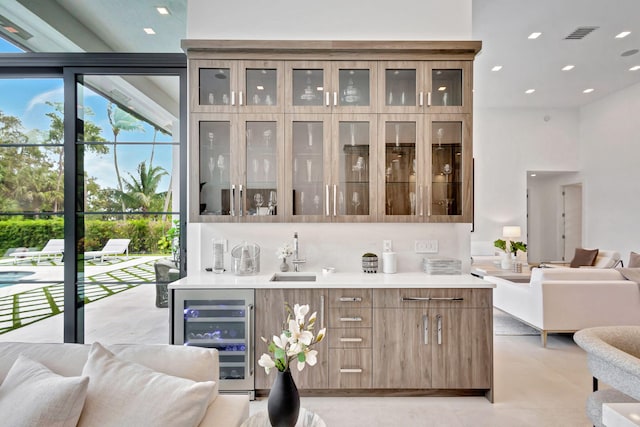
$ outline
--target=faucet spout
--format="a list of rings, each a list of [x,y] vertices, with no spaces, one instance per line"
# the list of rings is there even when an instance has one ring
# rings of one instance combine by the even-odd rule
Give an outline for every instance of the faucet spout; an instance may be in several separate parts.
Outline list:
[[[298,233],[294,232],[293,248],[294,254],[293,253],[294,258],[292,262],[294,266],[294,272],[299,272],[300,270],[300,264],[303,264],[307,261],[304,259],[300,259],[299,254],[299,248]]]

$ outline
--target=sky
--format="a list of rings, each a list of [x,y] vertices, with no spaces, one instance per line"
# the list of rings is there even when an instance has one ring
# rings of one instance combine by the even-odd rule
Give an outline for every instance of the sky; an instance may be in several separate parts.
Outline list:
[[[3,114],[17,117],[21,120],[24,133],[36,129],[47,131],[50,125],[50,120],[45,114],[53,110],[46,102],[63,102],[63,83],[61,78],[38,78],[36,79],[0,79],[0,110]],[[102,188],[117,188],[117,183],[113,161],[112,151],[99,157],[88,153],[85,158],[85,167],[90,177],[95,177]],[[149,162],[152,146],[148,145],[118,145],[118,165],[122,176],[130,181],[129,172],[136,178],[138,164],[143,161]],[[102,128],[101,135],[108,141],[113,141],[113,133],[106,114],[108,102],[105,98],[85,88],[83,101],[95,114],[86,118]],[[153,162],[154,166],[162,166],[169,174],[172,170],[172,147],[166,144],[161,147],[156,145]],[[122,131],[118,137],[118,141],[140,142],[152,142],[154,137],[153,128],[145,123],[143,132],[128,132]],[[0,37],[0,53],[17,53],[22,51]],[[164,176],[157,191],[166,191],[170,181],[169,176]],[[171,142],[172,136],[158,133],[155,139],[159,142]]]

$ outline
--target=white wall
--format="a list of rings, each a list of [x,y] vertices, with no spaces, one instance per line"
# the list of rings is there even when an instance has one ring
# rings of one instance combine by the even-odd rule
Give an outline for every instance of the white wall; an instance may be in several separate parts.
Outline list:
[[[379,0],[327,0],[316,2],[293,0],[276,0],[260,2],[243,0],[223,2],[207,0],[188,0],[187,39],[278,39],[378,40],[471,40],[471,0],[425,0],[418,2],[411,0],[398,0],[391,2]],[[228,238],[231,246],[245,240],[258,243],[262,247],[261,271],[273,271],[279,266],[275,254],[277,247],[292,239],[294,230],[299,232],[301,245],[308,262],[302,269],[318,271],[322,266],[331,265],[342,271],[360,271],[360,256],[367,250],[381,255],[382,239],[392,239],[398,255],[398,271],[419,271],[423,255],[413,253],[414,239],[439,239],[439,255],[462,259],[464,269],[468,272],[470,224],[189,224],[188,258],[190,271],[203,269],[211,265],[211,239],[218,236]],[[227,269],[230,265],[230,259],[227,253]]]
[[[277,0],[262,1],[248,0],[215,1],[209,0],[188,0],[187,21],[187,39],[207,39],[326,40],[471,40],[471,0],[395,0],[391,2],[383,0],[325,0],[321,1]]]
[[[577,110],[567,109],[546,110],[538,109],[520,109],[474,108],[474,133],[473,137],[475,165],[475,229],[470,238],[474,241],[492,241],[501,236],[503,225],[518,225],[522,227],[522,234],[526,237],[526,200],[527,170],[548,171],[573,171],[579,168],[579,115]]]
[[[626,266],[630,251],[640,252],[640,172],[640,122],[638,113],[640,109],[640,83],[632,86],[582,108],[580,112],[581,168],[583,172],[584,188],[583,200],[584,212],[583,222],[584,226],[583,241],[586,246],[620,251]]]

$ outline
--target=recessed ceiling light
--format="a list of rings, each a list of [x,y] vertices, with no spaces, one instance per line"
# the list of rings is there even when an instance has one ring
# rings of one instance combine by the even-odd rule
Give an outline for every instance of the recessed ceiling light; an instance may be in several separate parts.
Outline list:
[[[159,14],[164,15],[169,15],[170,13],[167,7],[161,6],[156,7],[156,11],[157,10]]]
[[[264,86],[260,85],[259,85],[255,87],[257,88],[255,89],[260,90],[264,90]]]
[[[528,37],[528,39],[536,39],[543,33],[539,32],[535,32],[531,33]]]
[[[590,88],[583,90],[583,94],[584,92],[585,94],[593,92],[594,90],[593,88]]]
[[[446,86],[442,86],[438,88],[438,91],[444,91],[448,88]]]
[[[535,92],[535,89],[529,89],[524,92],[527,94],[531,94]]]
[[[567,65],[562,68],[562,71],[567,71],[571,70],[576,66],[572,65]]]
[[[534,173],[530,174],[531,177],[535,177],[538,176]]]
[[[495,66],[490,70],[493,71],[498,71],[502,69],[502,66],[501,65],[497,65]]]
[[[615,38],[623,38],[627,36],[632,32],[629,31],[624,31],[620,33],[615,36]]]
[[[640,70],[640,65],[637,65],[632,67],[628,70],[632,71],[635,71]]]
[[[156,34],[154,30],[151,28],[144,28],[144,32],[149,35],[153,35]]]

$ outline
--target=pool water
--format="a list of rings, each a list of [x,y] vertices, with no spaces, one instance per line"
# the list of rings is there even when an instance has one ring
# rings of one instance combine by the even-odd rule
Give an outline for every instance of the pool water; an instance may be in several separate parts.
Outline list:
[[[15,285],[22,278],[29,275],[33,275],[33,272],[27,271],[0,271],[0,288]]]

